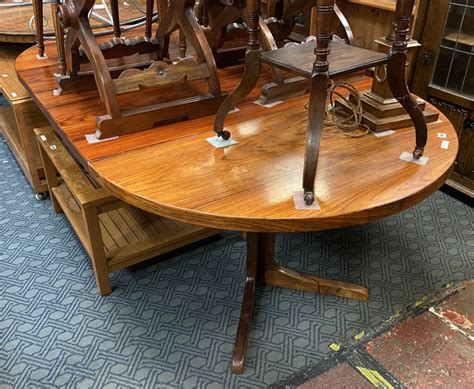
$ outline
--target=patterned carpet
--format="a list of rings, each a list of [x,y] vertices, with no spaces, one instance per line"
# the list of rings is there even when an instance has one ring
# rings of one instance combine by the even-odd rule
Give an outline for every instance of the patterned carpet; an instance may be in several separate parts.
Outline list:
[[[404,306],[425,296],[438,293],[447,283],[474,278],[474,213],[472,208],[440,192],[416,207],[396,216],[368,225],[336,231],[280,236],[277,242],[276,259],[287,266],[340,280],[360,283],[370,288],[369,302],[359,302],[276,288],[259,289],[255,323],[251,332],[246,374],[239,376],[230,374],[230,360],[243,291],[245,244],[237,233],[229,232],[155,263],[115,273],[112,279],[114,291],[108,298],[99,297],[96,291],[90,262],[63,215],[54,215],[49,200],[36,201],[29,186],[6,146],[0,143],[0,388],[257,388],[264,387],[321,358],[330,352],[328,345],[336,340],[340,342],[379,323]]]

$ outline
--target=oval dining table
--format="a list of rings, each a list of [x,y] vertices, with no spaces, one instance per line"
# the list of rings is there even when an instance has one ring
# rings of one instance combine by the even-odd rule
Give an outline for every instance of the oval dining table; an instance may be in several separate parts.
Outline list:
[[[290,99],[269,108],[254,103],[261,91],[256,87],[235,112],[226,117],[226,126],[237,144],[216,148],[207,141],[213,136],[214,116],[167,124],[147,130],[96,143],[90,143],[85,139],[96,130],[96,117],[105,112],[104,104],[100,101],[97,90],[56,95],[52,92],[56,87],[57,58],[52,41],[46,44],[47,59],[37,60],[35,46],[27,50],[16,60],[16,69],[20,80],[49,121],[69,152],[88,173],[120,199],[150,213],[191,224],[223,230],[244,231],[247,243],[247,274],[232,363],[234,373],[242,373],[252,320],[256,285],[263,284],[362,300],[368,299],[368,288],[357,284],[330,280],[313,275],[302,274],[280,266],[274,260],[275,234],[282,232],[303,232],[334,229],[367,223],[396,214],[424,200],[439,188],[449,177],[458,151],[458,139],[453,127],[443,114],[437,122],[428,124],[428,140],[424,155],[428,160],[422,165],[400,159],[402,152],[412,152],[415,142],[415,132],[413,127],[398,130],[390,135],[381,137],[371,134],[358,138],[351,138],[334,129],[325,129],[322,137],[315,189],[315,194],[320,209],[296,209],[294,200],[295,192],[301,192],[307,121],[306,96]],[[240,80],[242,68],[238,66],[218,70],[223,90],[231,90]],[[151,103],[160,96],[152,90],[142,90],[132,95],[122,102],[133,106],[143,101]],[[371,79],[361,78],[353,84],[360,90],[370,88]],[[259,86],[269,81],[269,74],[262,74]],[[440,147],[447,140],[449,147]],[[430,110],[437,110],[427,102]]]
[[[268,108],[262,108],[262,114],[234,120],[229,129],[238,143],[228,147],[214,148],[206,139],[213,136],[211,123],[199,133],[184,137],[177,130],[175,139],[91,162],[90,167],[103,184],[120,199],[149,212],[188,223],[220,229],[245,232],[247,244],[247,271],[244,294],[232,363],[233,372],[242,374],[252,319],[256,285],[269,285],[362,300],[368,299],[368,290],[363,286],[299,273],[280,266],[274,260],[275,235],[279,232],[301,232],[333,229],[367,223],[398,213],[424,200],[441,186],[450,174],[458,149],[456,132],[444,116],[437,122],[429,125],[429,137],[425,155],[429,159],[424,166],[399,159],[403,152],[412,150],[414,143],[414,128],[407,128],[385,137],[377,137],[371,134],[361,138],[350,138],[335,130],[326,130],[323,136],[316,180],[316,197],[321,209],[296,209],[294,197],[301,189],[306,123],[304,103],[299,108],[273,113]],[[442,139],[438,138],[438,133],[444,133],[451,144],[447,150],[440,147]]]

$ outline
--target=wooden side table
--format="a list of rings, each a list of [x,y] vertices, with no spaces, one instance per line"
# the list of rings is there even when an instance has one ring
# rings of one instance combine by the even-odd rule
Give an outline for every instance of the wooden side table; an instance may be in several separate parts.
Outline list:
[[[70,223],[91,259],[98,291],[102,296],[112,293],[109,273],[125,268],[216,234],[216,230],[191,225],[152,215],[124,203],[106,189],[97,186],[80,168],[54,133],[52,127],[35,128],[53,207],[56,212],[64,212]]]

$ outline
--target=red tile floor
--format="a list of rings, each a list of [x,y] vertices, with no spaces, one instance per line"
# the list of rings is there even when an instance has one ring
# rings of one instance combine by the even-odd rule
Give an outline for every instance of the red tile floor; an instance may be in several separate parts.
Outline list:
[[[366,335],[362,333],[355,337],[356,341],[347,345],[333,344],[335,352],[332,356],[313,366],[271,386],[273,389],[286,388],[310,389],[317,388],[354,388],[363,389],[372,387],[392,389],[405,388],[443,388],[455,389],[474,388],[474,280],[446,289],[444,296],[426,299],[407,308],[406,312],[397,314],[394,318],[372,333]]]
[[[431,308],[415,318],[406,319],[384,334],[366,344],[366,351],[396,377],[402,383],[411,388],[474,388],[474,330],[473,326],[474,318],[474,282],[470,282],[465,289],[438,305]]]

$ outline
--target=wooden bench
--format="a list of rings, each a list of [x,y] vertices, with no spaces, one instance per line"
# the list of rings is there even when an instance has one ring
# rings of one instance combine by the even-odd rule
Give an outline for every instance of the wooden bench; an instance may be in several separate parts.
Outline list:
[[[105,188],[99,186],[85,173],[71,156],[50,127],[46,126],[35,130],[53,207],[56,212],[64,212],[92,261],[97,287],[101,295],[110,294],[112,290],[108,273],[119,270],[216,234],[217,230],[190,225],[150,214],[128,205],[115,197]]]
[[[17,77],[14,65],[15,59],[25,48],[25,46],[4,45],[0,47],[0,90],[10,105],[6,107],[0,107],[0,129],[11,150],[31,185],[38,198],[48,189],[44,177],[41,160],[33,131],[33,128],[43,126],[47,124],[47,120],[21,84]]]

